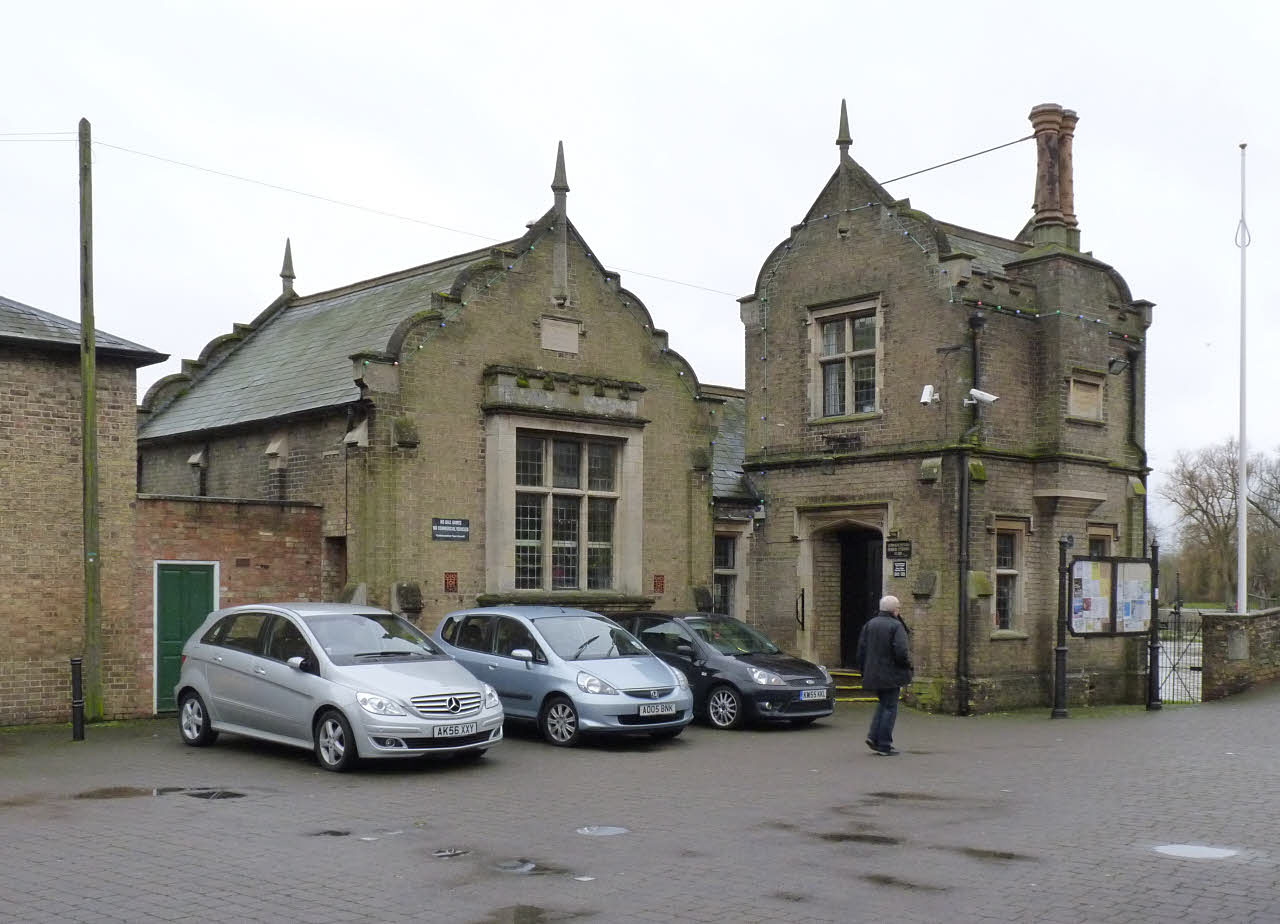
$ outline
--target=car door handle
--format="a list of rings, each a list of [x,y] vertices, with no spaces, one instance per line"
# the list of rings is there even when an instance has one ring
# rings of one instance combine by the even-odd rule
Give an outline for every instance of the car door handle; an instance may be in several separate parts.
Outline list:
[[[493,664],[488,664],[487,666],[489,670],[497,670],[497,666]]]
[[[223,657],[219,655],[214,655],[213,660],[217,662],[221,662],[223,661]]]
[[[267,672],[265,668],[261,667],[255,667],[254,672],[259,675],[265,675]]]

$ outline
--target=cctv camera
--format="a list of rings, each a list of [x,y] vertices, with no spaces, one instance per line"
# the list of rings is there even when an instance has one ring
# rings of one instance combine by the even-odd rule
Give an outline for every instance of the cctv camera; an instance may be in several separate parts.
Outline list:
[[[935,392],[933,385],[924,385],[920,399],[920,404],[927,406],[940,400],[939,397]]]
[[[998,396],[975,388],[969,389],[969,395],[972,400],[967,403],[972,403],[979,402],[983,404],[991,404],[998,400]]]

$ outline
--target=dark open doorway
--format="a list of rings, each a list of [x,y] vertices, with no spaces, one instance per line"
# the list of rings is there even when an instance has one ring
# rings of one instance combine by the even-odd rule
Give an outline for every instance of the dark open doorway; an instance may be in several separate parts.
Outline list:
[[[841,663],[847,667],[853,666],[858,637],[864,624],[875,614],[882,594],[883,566],[883,541],[880,532],[870,529],[856,528],[841,531],[838,535],[841,549]]]

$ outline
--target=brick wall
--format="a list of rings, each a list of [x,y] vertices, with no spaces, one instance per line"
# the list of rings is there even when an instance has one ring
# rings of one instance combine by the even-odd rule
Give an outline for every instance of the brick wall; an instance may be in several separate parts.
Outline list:
[[[1205,612],[1201,614],[1203,655],[1202,698],[1206,701],[1223,698],[1258,684],[1273,682],[1280,678],[1280,608],[1242,614]]]
[[[68,720],[70,713],[69,657],[83,655],[84,628],[80,365],[78,352],[44,351],[0,345],[0,589],[0,725]],[[104,652],[103,675],[106,714],[117,715],[130,680],[127,667],[129,642],[109,630],[132,606],[133,489],[135,474],[135,368],[100,356],[97,365],[100,576]]]

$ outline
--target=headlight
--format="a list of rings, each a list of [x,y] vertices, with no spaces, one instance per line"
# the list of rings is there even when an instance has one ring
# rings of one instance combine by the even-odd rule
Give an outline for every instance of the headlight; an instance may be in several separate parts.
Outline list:
[[[365,692],[357,692],[356,697],[357,701],[364,710],[375,715],[390,716],[400,716],[406,714],[404,710],[392,700],[378,694]]]
[[[584,692],[592,694],[604,694],[615,695],[618,691],[609,684],[594,676],[586,672],[579,672],[576,679],[578,687]]]
[[[826,667],[822,665],[817,665],[821,673],[824,683],[828,684],[832,684],[833,680],[832,676]]]
[[[784,681],[776,674],[759,668],[749,667],[748,670],[751,677],[756,684],[767,685],[783,685]]]
[[[674,668],[670,668],[675,677],[678,687],[683,690],[689,690],[690,688],[689,682],[685,674],[681,671]]]
[[[495,688],[491,685],[487,683],[483,685],[484,691],[484,704],[486,708],[491,708],[499,706],[500,702]]]

